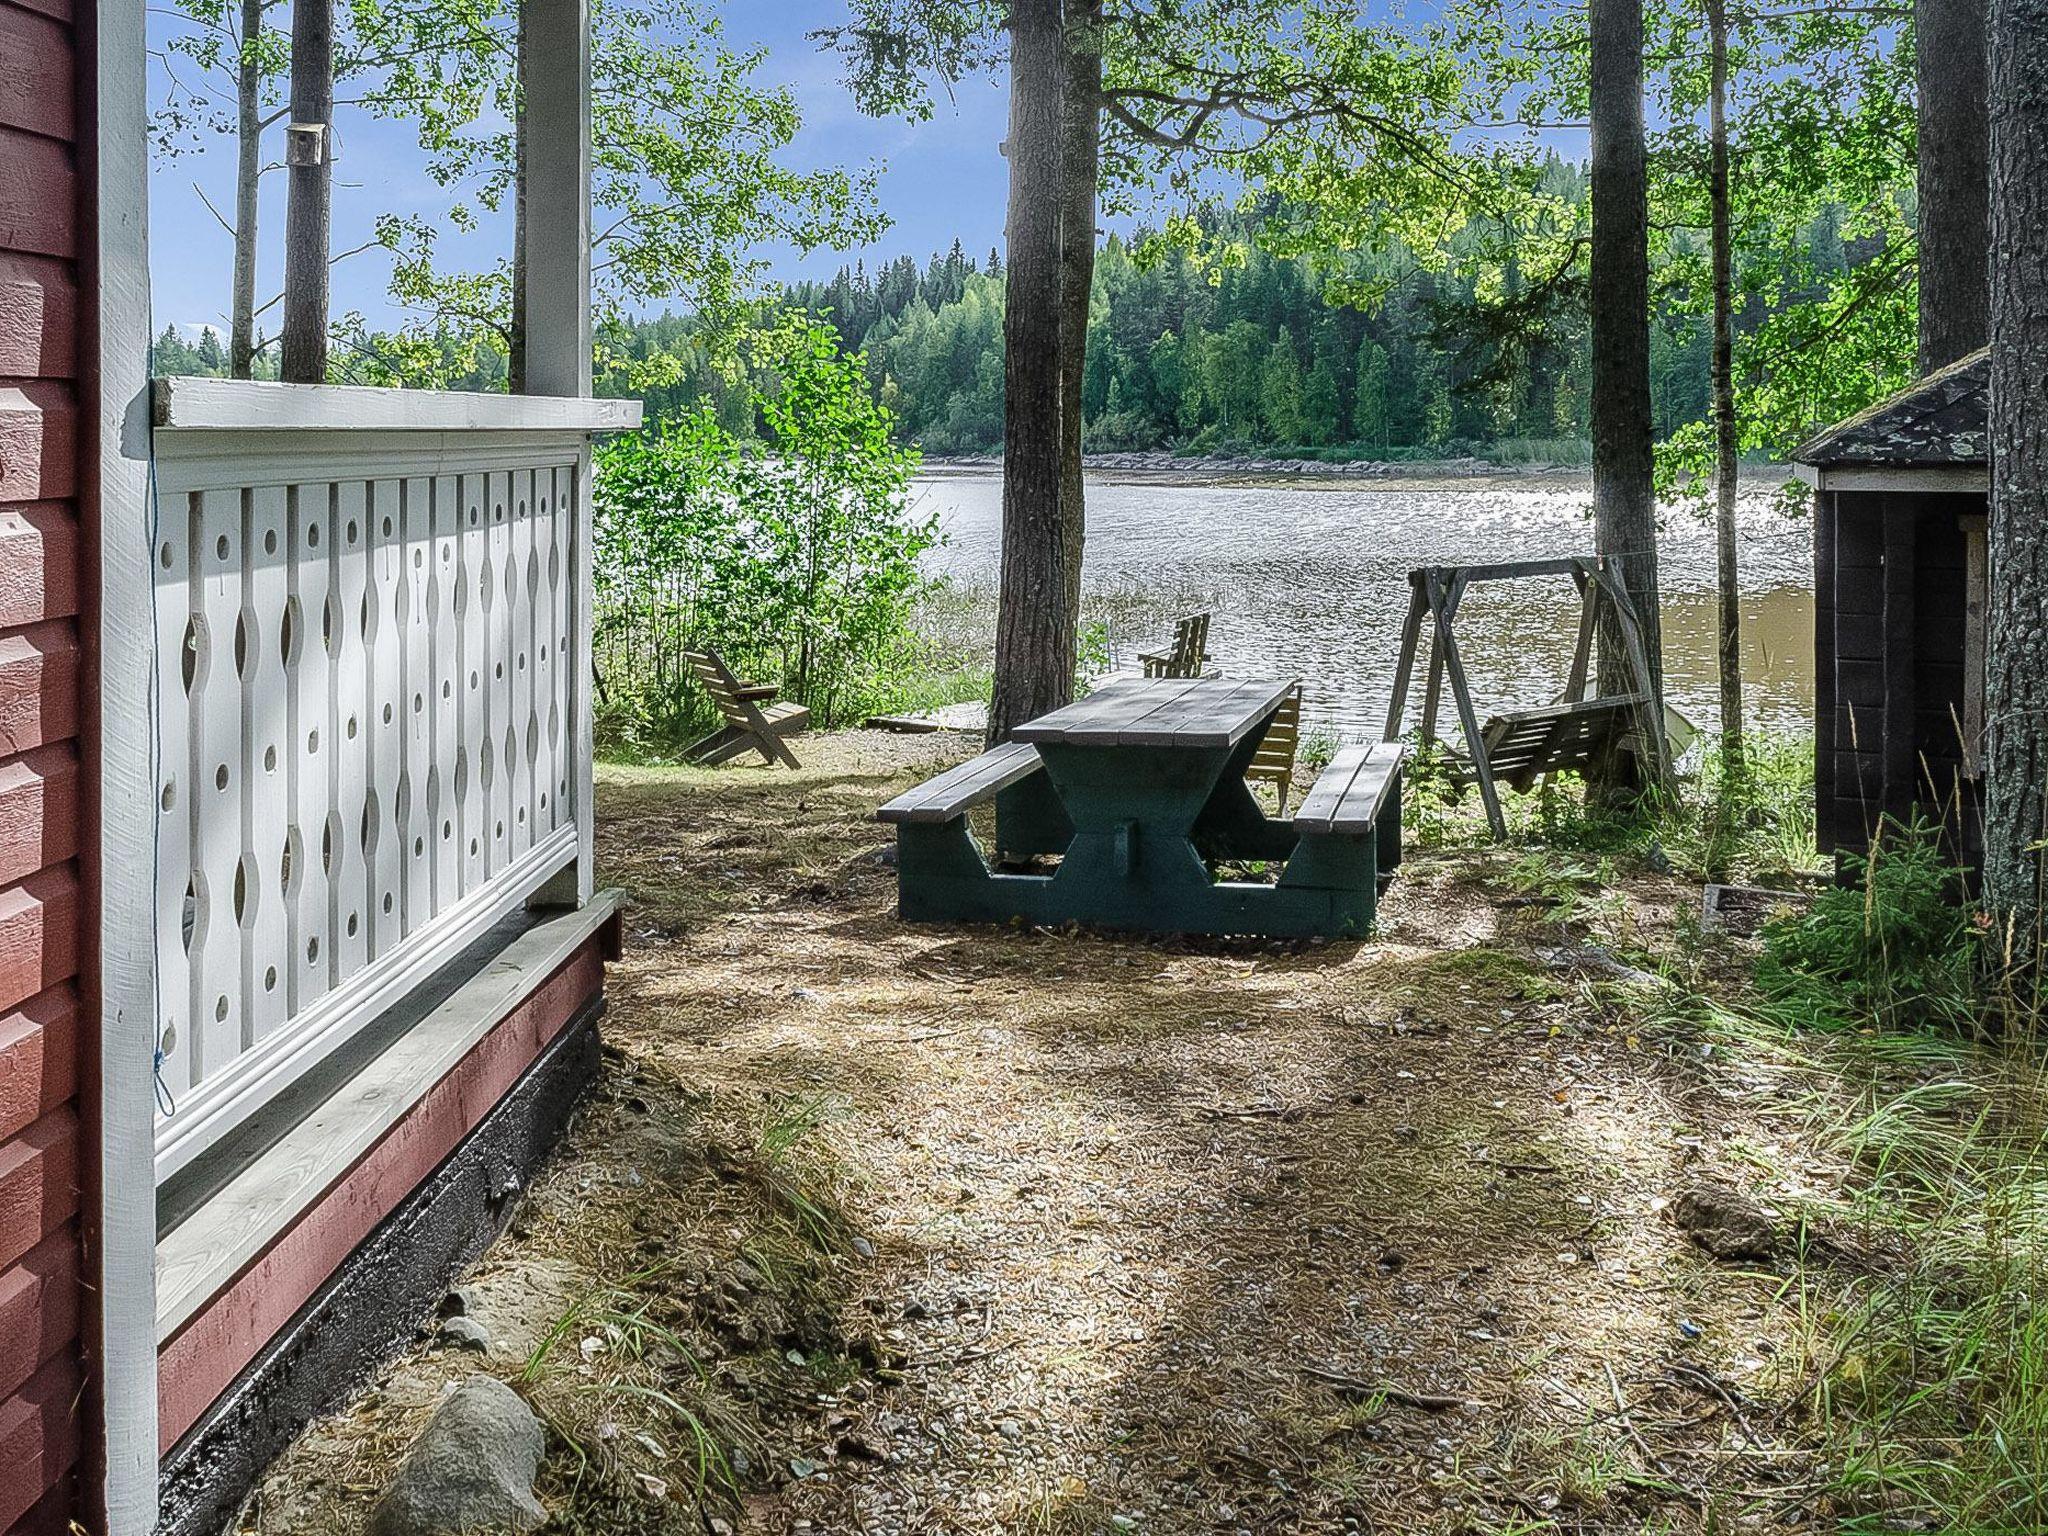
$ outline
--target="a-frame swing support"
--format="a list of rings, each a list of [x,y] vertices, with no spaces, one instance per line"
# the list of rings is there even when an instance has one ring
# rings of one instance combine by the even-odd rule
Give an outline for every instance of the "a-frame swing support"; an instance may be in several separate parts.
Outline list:
[[[1635,688],[1627,700],[1607,700],[1607,706],[1625,706],[1633,717],[1643,765],[1653,783],[1668,784],[1672,771],[1661,693],[1652,674],[1640,618],[1622,580],[1620,557],[1576,557],[1485,565],[1424,567],[1409,572],[1411,593],[1383,739],[1394,742],[1400,735],[1426,624],[1430,634],[1430,663],[1424,691],[1421,733],[1424,742],[1438,741],[1437,723],[1444,685],[1448,682],[1476,784],[1494,837],[1503,841],[1508,833],[1492,760],[1497,729],[1481,729],[1457,643],[1454,621],[1468,587],[1475,583],[1570,575],[1581,594],[1581,612],[1572,664],[1564,691],[1547,718],[1546,735],[1526,752],[1523,777],[1542,771],[1553,750],[1562,747],[1565,731],[1602,701],[1587,701],[1593,649],[1603,610],[1610,611]],[[1583,706],[1576,721],[1572,706]]]

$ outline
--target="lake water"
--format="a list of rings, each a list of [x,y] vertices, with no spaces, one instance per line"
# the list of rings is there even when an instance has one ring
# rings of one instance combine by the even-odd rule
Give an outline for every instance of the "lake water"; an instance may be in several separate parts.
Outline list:
[[[1591,551],[1588,489],[1547,479],[1376,484],[1324,481],[1223,484],[1125,478],[1090,481],[1083,609],[1108,626],[1118,665],[1164,638],[1176,613],[1208,608],[1214,669],[1236,676],[1295,675],[1307,680],[1307,717],[1350,738],[1376,738],[1384,717],[1413,566],[1546,558]],[[1746,708],[1753,720],[1776,728],[1810,732],[1813,688],[1811,534],[1808,519],[1783,515],[1767,488],[1743,495],[1741,537]],[[1570,579],[1473,587],[1460,610],[1458,638],[1480,712],[1548,703],[1564,686],[1579,608]],[[1671,701],[1703,727],[1717,720],[1712,530],[1688,510],[1671,509],[1660,540],[1667,689]],[[946,543],[926,560],[991,610],[1000,561],[1000,480],[992,472],[925,476],[916,486],[919,506],[938,515]]]

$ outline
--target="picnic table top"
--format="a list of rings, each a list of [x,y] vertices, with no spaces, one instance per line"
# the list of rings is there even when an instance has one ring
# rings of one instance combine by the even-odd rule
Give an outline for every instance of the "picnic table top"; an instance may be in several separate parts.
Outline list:
[[[1234,747],[1271,716],[1294,685],[1294,680],[1206,679],[1121,680],[1105,685],[1090,696],[1019,727],[1012,732],[1014,740],[1042,745],[1185,747],[1191,749]]]

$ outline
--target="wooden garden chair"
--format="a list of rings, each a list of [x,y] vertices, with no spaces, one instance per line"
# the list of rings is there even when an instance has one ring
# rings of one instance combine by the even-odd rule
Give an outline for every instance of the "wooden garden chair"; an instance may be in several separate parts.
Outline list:
[[[794,769],[802,766],[784,738],[807,729],[811,716],[808,707],[793,703],[775,703],[777,687],[742,684],[716,652],[710,649],[684,653],[686,661],[717,707],[726,725],[685,749],[685,759],[706,766],[721,764],[749,750],[759,751],[770,767],[780,762]]]
[[[1206,647],[1211,615],[1205,612],[1184,617],[1177,621],[1170,649],[1158,652],[1142,652],[1138,655],[1146,678],[1191,679],[1200,677],[1203,663],[1209,659]]]
[[[1285,698],[1276,712],[1245,775],[1249,781],[1274,783],[1277,787],[1279,816],[1285,817],[1296,768],[1299,742],[1302,689],[1297,684]]]

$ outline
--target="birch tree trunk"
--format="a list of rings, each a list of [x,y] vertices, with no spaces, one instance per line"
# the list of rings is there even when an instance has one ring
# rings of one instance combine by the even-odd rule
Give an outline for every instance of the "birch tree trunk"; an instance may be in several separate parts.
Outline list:
[[[2048,247],[2048,0],[1993,0],[1990,49],[1991,274],[1990,299],[1992,349],[1990,449],[1993,485],[1988,537],[1990,570],[1987,622],[1984,897],[1991,910],[2011,924],[2014,962],[2029,969],[2039,953],[2043,904],[2041,843],[2048,824],[2048,543],[2039,532],[2048,520],[2048,267],[2041,255]]]
[[[1916,0],[1918,96],[1919,372],[1930,373],[1984,346],[1989,336],[1990,287],[1987,261],[1990,227],[1989,115],[1987,92],[1987,0]]]
[[[1715,514],[1718,603],[1717,646],[1723,763],[1731,777],[1740,776],[1744,767],[1739,581],[1737,549],[1737,501],[1739,489],[1739,461],[1733,363],[1733,299],[1731,170],[1726,105],[1728,89],[1728,25],[1725,0],[1707,0],[1711,61],[1710,105],[1710,189],[1713,299],[1712,382],[1716,459]]]
[[[1627,589],[1641,621],[1656,708],[1661,708],[1661,643],[1650,394],[1647,157],[1644,137],[1643,0],[1589,0],[1592,224],[1590,249],[1591,389],[1595,551],[1620,558]],[[1608,621],[1600,633],[1598,679],[1601,693],[1631,693],[1637,686],[1616,626]],[[1594,793],[1606,796],[1635,787],[1637,772],[1633,757],[1616,751],[1591,774]]]
[[[237,169],[228,373],[235,379],[252,379],[255,353],[255,301],[257,277],[262,119],[260,46],[266,0],[242,0],[240,50],[237,57],[236,92],[237,120]]]
[[[333,137],[331,125],[334,81],[332,0],[293,0],[291,87],[291,124],[319,126],[318,153],[307,157],[312,163],[290,162],[280,376],[286,383],[325,383],[329,337],[330,216]]]
[[[1008,250],[1006,269],[1003,535],[993,694],[988,735],[991,744],[1005,740],[1016,726],[1071,701],[1076,639],[1068,580],[1068,528],[1062,493],[1065,459],[1063,272],[1063,222],[1066,70],[1061,0],[1015,0],[1011,7]]]

